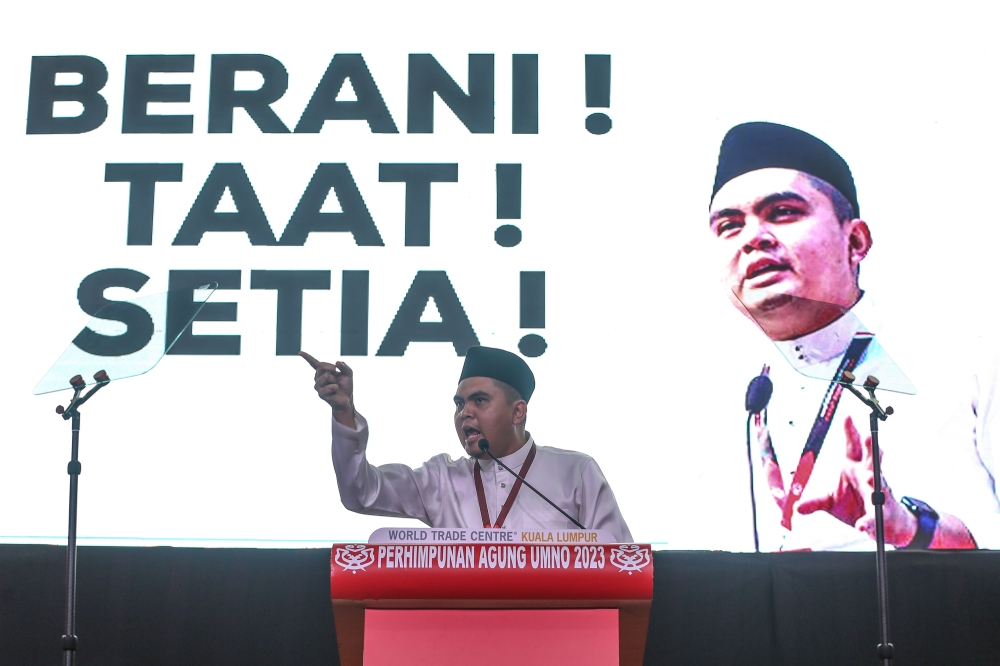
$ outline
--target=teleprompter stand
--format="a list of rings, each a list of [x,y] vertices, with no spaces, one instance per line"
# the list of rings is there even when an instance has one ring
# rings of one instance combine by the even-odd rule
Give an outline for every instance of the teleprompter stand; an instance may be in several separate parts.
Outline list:
[[[82,468],[78,458],[81,423],[80,407],[111,381],[105,370],[101,370],[93,376],[96,382],[89,391],[83,394],[86,384],[81,375],[77,375],[68,381],[75,391],[68,407],[58,406],[55,411],[65,420],[71,420],[71,459],[66,468],[70,478],[67,558],[66,565],[66,589],[65,632],[62,638],[61,645],[64,652],[64,666],[73,666],[78,640],[75,634],[77,540],[77,515],[78,481]]]
[[[867,398],[853,383],[856,376],[845,370],[842,385],[862,401],[871,411],[869,418],[872,441],[873,470],[874,474],[874,490],[872,494],[872,501],[875,513],[876,545],[876,569],[878,592],[878,604],[880,631],[880,642],[877,647],[877,654],[883,666],[888,666],[893,656],[893,646],[889,639],[888,600],[883,506],[885,502],[880,465],[880,452],[878,439],[879,421],[885,421],[893,412],[892,406],[882,407],[875,396],[875,391],[880,381],[874,376],[869,375],[863,385],[868,394]]]
[[[37,395],[73,388],[74,393],[68,405],[57,407],[56,412],[72,424],[71,459],[67,467],[70,480],[66,581],[65,631],[60,644],[64,652],[63,666],[73,666],[79,639],[75,633],[77,554],[78,478],[82,470],[79,460],[79,442],[81,426],[80,408],[113,379],[118,380],[141,375],[152,369],[175,343],[186,333],[190,333],[191,323],[197,319],[218,284],[177,284],[167,292],[138,297],[130,301],[111,301],[97,312],[36,386],[33,392]],[[92,374],[93,380],[83,378]],[[89,383],[93,385],[84,394]]]

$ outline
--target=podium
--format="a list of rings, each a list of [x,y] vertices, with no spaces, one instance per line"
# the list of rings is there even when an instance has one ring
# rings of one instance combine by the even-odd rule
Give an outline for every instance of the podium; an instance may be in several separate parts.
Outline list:
[[[608,543],[600,531],[479,529],[409,529],[379,529],[367,543],[335,544],[331,552],[331,594],[341,665],[348,666],[491,664],[536,664],[573,663],[579,666],[642,665],[653,590],[653,567],[650,545]]]

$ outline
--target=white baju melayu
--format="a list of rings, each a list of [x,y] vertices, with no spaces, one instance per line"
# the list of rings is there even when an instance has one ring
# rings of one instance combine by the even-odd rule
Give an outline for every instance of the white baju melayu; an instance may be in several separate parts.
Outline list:
[[[369,428],[366,420],[357,414],[355,431],[333,420],[332,456],[342,502],[346,508],[362,514],[414,518],[434,528],[481,528],[483,524],[473,474],[476,460],[465,457],[455,460],[445,453],[435,456],[416,469],[402,464],[370,465],[366,456]],[[595,461],[583,453],[538,446],[526,480],[586,528],[607,530],[619,542],[632,542],[632,537],[621,515],[609,484]],[[516,529],[578,529],[573,524],[527,487],[522,486],[505,521],[505,527]],[[480,462],[485,497],[491,521],[495,522],[517,478],[489,459]],[[530,436],[526,445],[500,460],[519,473],[534,441]]]
[[[952,514],[964,520],[981,546],[995,547],[1000,533],[990,451],[991,417],[995,380],[983,374],[972,410],[967,405],[963,432],[941,433],[941,423],[949,410],[938,401],[928,402],[927,394],[912,396],[880,390],[880,403],[896,407],[896,414],[880,427],[880,444],[884,454],[882,471],[897,501],[904,495],[920,499],[939,512]],[[815,332],[794,340],[773,343],[753,324],[735,312],[746,334],[741,345],[731,347],[728,369],[737,377],[752,378],[766,361],[775,388],[767,409],[768,428],[786,492],[790,490],[792,478],[830,383],[813,377],[833,377],[856,331],[857,319],[884,344],[871,346],[853,372],[859,378],[876,375],[885,389],[902,381],[882,346],[892,350],[894,338],[886,337],[870,297],[867,293],[851,310],[855,317],[844,317]],[[826,496],[837,488],[846,460],[845,419],[850,416],[863,442],[869,432],[869,410],[854,396],[844,390],[807,485],[791,519],[791,531],[781,525],[782,511],[772,495],[758,440],[751,440],[754,484],[761,550],[874,550],[874,541],[865,533],[822,510],[804,516],[796,509],[808,500]],[[747,413],[731,408],[712,434],[720,450],[729,452],[713,461],[700,477],[712,481],[713,492],[706,497],[705,517],[716,525],[712,547],[739,550],[753,549],[746,452],[736,453],[744,444]],[[724,390],[721,404],[734,404],[745,383]]]

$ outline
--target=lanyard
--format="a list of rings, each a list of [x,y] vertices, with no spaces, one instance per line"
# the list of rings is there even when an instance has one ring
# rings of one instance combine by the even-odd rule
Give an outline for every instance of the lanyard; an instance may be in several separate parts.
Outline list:
[[[487,506],[479,461],[477,459],[474,469],[474,479],[484,528],[502,528],[508,514],[522,485],[521,479],[516,480],[503,506],[495,524],[491,524],[488,507]],[[534,459],[536,451],[536,446],[534,441],[520,471],[520,476],[525,478]]]
[[[792,479],[790,490],[786,495],[777,458],[769,440],[762,443],[765,473],[771,491],[783,513],[781,523],[786,529],[791,530],[791,520],[795,504],[800,500],[831,425],[834,415],[843,391],[843,386],[840,382],[845,371],[852,371],[856,368],[871,342],[873,336],[869,333],[859,333],[853,338],[823,399]]]

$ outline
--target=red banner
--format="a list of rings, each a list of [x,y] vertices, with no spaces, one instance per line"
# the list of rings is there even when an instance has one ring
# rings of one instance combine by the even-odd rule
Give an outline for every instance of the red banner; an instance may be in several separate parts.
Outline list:
[[[415,544],[338,544],[333,547],[331,557],[331,598],[351,600],[402,599],[529,599],[647,600],[652,598],[653,569],[650,545],[633,544],[597,545],[538,545],[522,544],[496,545],[463,543],[437,545]]]

